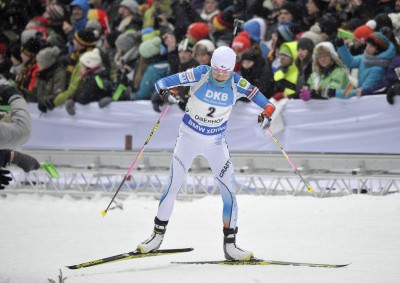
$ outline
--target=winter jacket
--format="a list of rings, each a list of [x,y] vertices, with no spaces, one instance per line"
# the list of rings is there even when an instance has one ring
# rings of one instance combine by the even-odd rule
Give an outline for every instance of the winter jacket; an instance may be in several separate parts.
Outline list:
[[[337,49],[340,57],[345,65],[350,69],[355,68],[359,68],[358,75],[358,87],[364,89],[368,89],[373,87],[379,84],[382,80],[386,72],[386,69],[392,59],[395,57],[396,53],[395,46],[391,43],[389,43],[389,47],[384,51],[374,56],[367,56],[369,57],[373,57],[373,60],[366,61],[367,57],[366,53],[362,54],[363,55],[352,56],[345,44]],[[356,92],[355,88],[346,96],[343,89],[336,89],[336,97],[341,98],[348,98],[354,96]]]
[[[152,95],[154,91],[154,85],[156,81],[163,77],[167,76],[169,73],[169,65],[165,60],[160,62],[154,63],[149,63],[146,69],[141,80],[140,85],[138,90],[132,94],[132,100],[150,100]]]
[[[36,85],[33,90],[33,94],[37,97],[38,101],[39,102],[43,101],[44,98],[49,96],[54,97],[66,89],[66,71],[64,66],[59,63],[55,63],[54,65],[47,69],[39,71],[37,77],[38,79]]]
[[[11,109],[9,113],[11,114],[9,121],[0,120],[0,149],[9,149],[23,144],[27,142],[31,134],[32,127],[31,122],[31,117],[29,111],[28,106],[25,100],[22,97],[17,99],[12,99],[10,106]],[[19,94],[16,95],[20,96]],[[14,96],[11,97],[14,98]]]
[[[79,90],[73,97],[73,100],[81,104],[87,104],[91,102],[98,101],[103,98],[108,96],[112,96],[112,83],[108,75],[108,72],[102,67],[98,68],[94,68],[89,70],[82,78],[82,86]]]
[[[68,86],[66,90],[62,92],[57,95],[53,102],[55,106],[60,106],[65,103],[66,100],[74,96],[80,89],[82,85],[82,78],[80,72],[80,64],[77,64],[75,67],[68,84]]]
[[[286,42],[281,45],[287,45],[290,49],[293,56],[292,63],[288,67],[284,68],[280,67],[280,69],[274,73],[274,89],[275,89],[274,93],[278,92],[282,92],[288,96],[296,94],[296,86],[298,78],[299,72],[297,67],[295,63],[295,59],[297,58],[297,44],[296,40],[291,42]]]

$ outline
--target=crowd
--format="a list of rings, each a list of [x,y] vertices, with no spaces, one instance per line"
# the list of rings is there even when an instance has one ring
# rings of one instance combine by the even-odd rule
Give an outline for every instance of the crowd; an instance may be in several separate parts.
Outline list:
[[[100,108],[117,101],[136,100],[152,100],[154,111],[159,111],[163,102],[155,91],[154,84],[160,78],[200,65],[209,65],[213,51],[219,46],[230,46],[237,54],[236,72],[260,89],[264,95],[277,101],[283,98],[308,100],[313,99],[347,98],[377,94],[386,94],[388,103],[394,104],[396,95],[400,94],[400,62],[398,41],[400,37],[400,0],[267,0],[263,1],[249,0],[84,0],[54,0],[30,1],[0,1],[0,22],[2,29],[0,36],[0,74],[15,85],[28,102],[37,103],[39,111],[46,112],[62,105],[70,115],[75,115],[75,104],[97,102]],[[188,97],[188,87],[180,86],[175,90],[181,98],[179,105],[183,110]]]

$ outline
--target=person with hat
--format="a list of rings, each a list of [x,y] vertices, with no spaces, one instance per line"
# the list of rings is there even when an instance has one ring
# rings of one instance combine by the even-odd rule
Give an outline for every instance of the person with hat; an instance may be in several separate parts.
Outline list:
[[[166,103],[178,103],[178,98],[169,90],[177,86],[190,86],[190,96],[187,103],[185,113],[183,117],[174,151],[170,170],[169,181],[159,202],[157,214],[154,220],[154,229],[150,238],[138,244],[137,250],[143,253],[148,253],[159,248],[165,236],[167,225],[171,216],[175,200],[193,160],[197,155],[201,154],[206,157],[219,185],[223,203],[223,248],[226,260],[250,260],[254,257],[252,252],[239,248],[236,243],[238,208],[235,191],[235,182],[233,165],[230,157],[225,135],[230,114],[238,98],[245,97],[253,102],[263,109],[258,120],[264,129],[269,127],[272,115],[275,109],[274,105],[253,85],[233,71],[236,61],[236,54],[230,47],[222,46],[214,51],[211,60],[211,66],[202,65],[163,78],[157,81],[155,85],[156,90]]]
[[[70,22],[66,21],[63,22],[63,30],[66,35],[74,35],[75,33],[85,29],[87,20],[87,16],[90,8],[90,3],[86,0],[74,0],[69,4],[71,8],[71,18]]]
[[[273,98],[278,101],[284,98],[294,97],[297,91],[296,87],[299,74],[299,71],[296,65],[295,61],[298,55],[297,50],[297,41],[291,41],[282,43],[279,49],[279,56],[280,66],[278,70],[274,73],[274,79]]]
[[[244,52],[251,47],[251,43],[249,34],[245,31],[241,31],[238,35],[234,37],[231,47],[235,52],[237,56],[237,63],[234,70],[235,72],[239,72],[241,65],[242,56],[243,52]]]
[[[43,49],[37,54],[36,58],[39,69],[39,71],[37,75],[38,79],[37,83],[33,90],[34,95],[37,97],[38,103],[38,107],[41,112],[46,112],[47,108],[45,104],[46,98],[54,98],[60,93],[66,89],[66,71],[64,66],[61,61],[61,52],[58,47],[54,46],[55,47],[47,47]]]
[[[336,89],[335,92],[336,97],[341,98],[349,98],[355,96],[359,96],[374,93],[374,87],[379,84],[380,84],[392,59],[396,56],[396,49],[394,45],[385,35],[380,32],[372,32],[367,38],[365,52],[360,55],[353,56],[346,45],[342,42],[343,45],[338,46],[338,53],[343,62],[349,69],[358,68],[358,88],[347,92],[346,90],[340,89]]]
[[[42,42],[37,38],[30,38],[26,43],[22,45],[20,54],[23,64],[23,66],[15,81],[17,87],[24,95],[25,99],[29,102],[37,102],[37,98],[32,95],[32,91],[35,84],[37,80],[36,74],[39,70],[36,61],[36,55],[40,50],[42,46]]]
[[[207,38],[209,33],[209,29],[207,23],[203,22],[197,22],[190,24],[187,29],[186,38],[187,38],[192,42],[190,43],[194,44],[198,41]]]
[[[72,73],[73,73],[81,55],[87,51],[92,50],[96,45],[98,40],[94,31],[90,28],[86,28],[78,32],[75,32],[73,40],[73,51],[69,53],[67,61],[67,82],[71,77]]]
[[[211,40],[205,39],[199,41],[194,45],[193,50],[193,54],[194,58],[199,65],[210,65],[211,61],[212,55],[216,48],[214,44]]]
[[[112,101],[112,83],[108,72],[105,68],[100,49],[96,48],[86,52],[80,57],[79,61],[81,80],[79,87],[75,93],[65,102],[65,107],[69,115],[76,115],[75,104],[78,103],[84,105],[94,102],[99,102],[99,106],[103,107]],[[103,103],[106,99],[107,103]]]
[[[328,89],[345,89],[349,82],[349,73],[348,71],[340,59],[332,43],[327,40],[316,45],[312,54],[312,73],[307,82],[306,86],[301,89],[299,93],[300,98],[306,101],[312,98],[315,99],[328,99],[331,97]]]
[[[162,53],[161,45],[162,41],[160,37],[154,37],[149,39],[142,42],[139,46],[139,53],[146,66],[143,75],[140,80],[139,88],[134,91],[131,96],[131,100],[150,100],[152,95],[154,91],[153,87],[156,81],[161,78],[165,76],[169,73],[169,65],[167,61],[166,53]]]
[[[142,27],[143,23],[143,18],[138,9],[139,9],[139,4],[134,0],[123,0],[119,5],[118,12],[121,17],[121,20],[116,28],[116,30],[120,32],[124,32],[128,30],[140,31]]]

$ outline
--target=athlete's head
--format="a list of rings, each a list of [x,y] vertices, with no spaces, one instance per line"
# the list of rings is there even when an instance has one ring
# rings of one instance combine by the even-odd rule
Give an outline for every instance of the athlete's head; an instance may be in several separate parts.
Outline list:
[[[224,81],[228,79],[231,75],[231,74],[234,69],[236,61],[236,53],[230,48],[226,46],[221,46],[216,49],[213,53],[211,60],[212,73],[214,77],[217,81]]]

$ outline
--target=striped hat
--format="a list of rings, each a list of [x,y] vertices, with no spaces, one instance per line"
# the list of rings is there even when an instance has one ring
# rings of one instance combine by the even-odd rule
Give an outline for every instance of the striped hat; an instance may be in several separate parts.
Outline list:
[[[64,19],[64,14],[65,16],[64,10],[62,6],[58,4],[49,4],[46,8],[46,12],[48,15],[50,20],[55,21],[61,20]]]
[[[91,29],[84,29],[78,32],[75,32],[74,37],[74,38],[78,43],[84,47],[94,47],[96,44],[96,40],[97,42],[96,36],[93,30]]]

